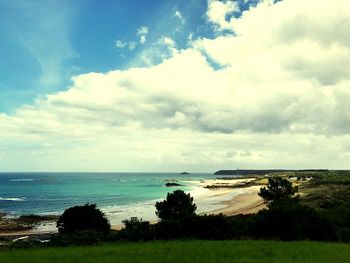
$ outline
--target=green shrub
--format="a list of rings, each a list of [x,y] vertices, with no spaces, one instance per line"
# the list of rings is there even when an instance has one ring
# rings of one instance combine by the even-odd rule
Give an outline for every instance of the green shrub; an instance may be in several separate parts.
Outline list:
[[[83,206],[76,206],[66,209],[60,217],[57,222],[57,226],[60,233],[67,234],[72,234],[78,232],[90,231],[95,232],[99,232],[107,235],[110,231],[110,225],[107,219],[101,210],[96,208],[96,204],[87,204]]]

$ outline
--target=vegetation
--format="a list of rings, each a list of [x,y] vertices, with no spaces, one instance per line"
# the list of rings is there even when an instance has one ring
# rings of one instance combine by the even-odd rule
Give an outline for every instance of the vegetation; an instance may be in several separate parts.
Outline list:
[[[66,209],[60,217],[57,222],[57,227],[60,233],[65,234],[70,234],[83,231],[91,231],[105,233],[103,234],[108,234],[110,230],[110,225],[107,219],[101,210],[96,208],[96,204],[87,204],[83,206],[76,206]]]
[[[133,240],[148,240],[152,239],[151,227],[150,222],[146,221],[143,221],[143,220],[136,217],[131,217],[130,219],[126,219],[121,222],[124,224],[124,228],[120,231],[119,236],[120,239]]]
[[[313,173],[311,175],[313,179],[311,182],[314,185],[329,185],[327,184],[334,185],[334,184],[341,185],[350,185],[350,171],[328,171],[328,170],[323,172]]]
[[[292,200],[290,199],[293,199],[293,195],[298,191],[298,187],[293,187],[292,183],[285,179],[280,177],[272,177],[268,178],[268,183],[267,187],[262,187],[260,190],[259,195],[271,206],[273,203],[287,201],[287,202]]]
[[[197,207],[193,202],[193,197],[181,190],[176,190],[173,192],[167,194],[166,200],[160,202],[156,202],[156,215],[162,220],[180,220],[185,218],[194,216]]]
[[[282,202],[272,203],[268,210],[259,211],[257,215],[254,216],[256,223],[253,230],[253,235],[257,238],[271,239],[290,240],[313,240],[324,241],[337,240],[337,236],[334,228],[331,222],[325,218],[324,218],[313,209],[301,204],[294,199],[290,199]]]
[[[333,224],[338,239],[343,241],[350,242],[350,171],[328,171],[326,172],[313,174],[313,179],[309,182],[300,186],[300,189],[303,194],[301,199],[301,203],[316,210],[319,215]]]
[[[287,179],[278,177],[269,178],[267,187],[261,188],[260,194],[268,203],[268,209],[261,210],[257,214],[232,216],[218,215],[195,215],[195,206],[191,197],[180,190],[168,194],[167,200],[156,203],[157,213],[163,221],[151,226],[148,222],[143,222],[135,218],[125,221],[125,227],[122,232],[121,238],[129,240],[143,240],[191,238],[200,239],[214,239],[218,240],[227,239],[240,239],[244,238],[259,239],[300,240],[316,240],[320,241],[341,240],[348,240],[343,236],[339,235],[333,221],[328,217],[323,216],[315,209],[300,202],[299,196],[295,196],[297,189]]]
[[[43,262],[47,263],[54,262],[76,263],[103,262],[121,262],[125,263],[138,262],[160,262],[164,263],[171,262],[194,263],[219,262],[255,262],[260,263],[269,262],[276,262],[293,263],[297,262],[318,263],[325,262],[329,263],[348,262],[350,255],[350,244],[306,242],[288,242],[266,241],[200,241],[172,241],[171,242],[159,241],[143,243],[130,243],[126,242],[113,244],[107,244],[90,247],[70,247],[64,248],[26,249],[6,251],[0,251],[0,262],[6,263],[9,262],[13,263],[32,262]]]

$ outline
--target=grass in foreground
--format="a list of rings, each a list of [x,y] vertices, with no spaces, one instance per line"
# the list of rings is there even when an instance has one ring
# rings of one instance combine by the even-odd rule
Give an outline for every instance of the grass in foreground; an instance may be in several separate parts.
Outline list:
[[[158,242],[136,243],[124,243],[108,244],[96,246],[76,247],[35,249],[20,249],[8,251],[0,251],[0,263],[11,262],[11,263],[22,262],[63,262],[67,263],[72,262],[76,263],[101,262],[121,262],[125,263],[134,262],[160,262],[164,263],[171,262],[192,263],[219,262],[294,262],[338,262],[350,262],[350,244],[306,242],[251,241],[171,241],[167,242],[157,241]]]

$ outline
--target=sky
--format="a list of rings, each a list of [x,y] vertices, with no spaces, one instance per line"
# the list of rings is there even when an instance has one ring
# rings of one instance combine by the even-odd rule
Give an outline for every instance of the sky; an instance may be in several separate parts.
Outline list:
[[[297,169],[325,168],[332,169],[350,169],[350,6],[349,0],[160,0],[75,0],[0,0],[0,171],[93,172],[212,172],[222,169],[261,169],[274,168]]]

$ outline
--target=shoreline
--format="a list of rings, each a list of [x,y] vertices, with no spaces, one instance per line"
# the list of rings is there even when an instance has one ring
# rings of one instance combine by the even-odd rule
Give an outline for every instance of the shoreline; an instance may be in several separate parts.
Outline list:
[[[249,214],[255,214],[260,210],[266,208],[266,205],[263,200],[258,194],[261,187],[259,186],[252,186],[246,188],[246,192],[238,195],[228,201],[224,201],[223,203],[226,207],[212,211],[210,212],[213,214],[219,214],[221,213],[228,216],[232,216],[242,214],[244,215]]]
[[[256,213],[261,209],[266,207],[262,199],[257,195],[261,186],[246,186],[239,187],[243,184],[248,183],[255,179],[250,178],[242,179],[241,178],[237,179],[232,178],[230,179],[211,179],[198,181],[189,192],[193,197],[198,209],[197,210],[197,214],[223,214],[229,216],[241,214],[247,214]],[[28,230],[1,232],[0,230],[0,237],[9,236],[8,237],[52,234],[57,233],[55,222],[44,221],[36,228]],[[123,224],[115,224],[111,223],[111,230],[120,230],[123,226]],[[153,223],[158,222],[154,215],[150,219],[144,218],[144,219]],[[207,186],[218,186],[213,189],[208,189]],[[154,206],[153,203],[150,207],[154,210]],[[113,218],[113,213],[108,215]],[[135,215],[129,215],[129,217]]]

